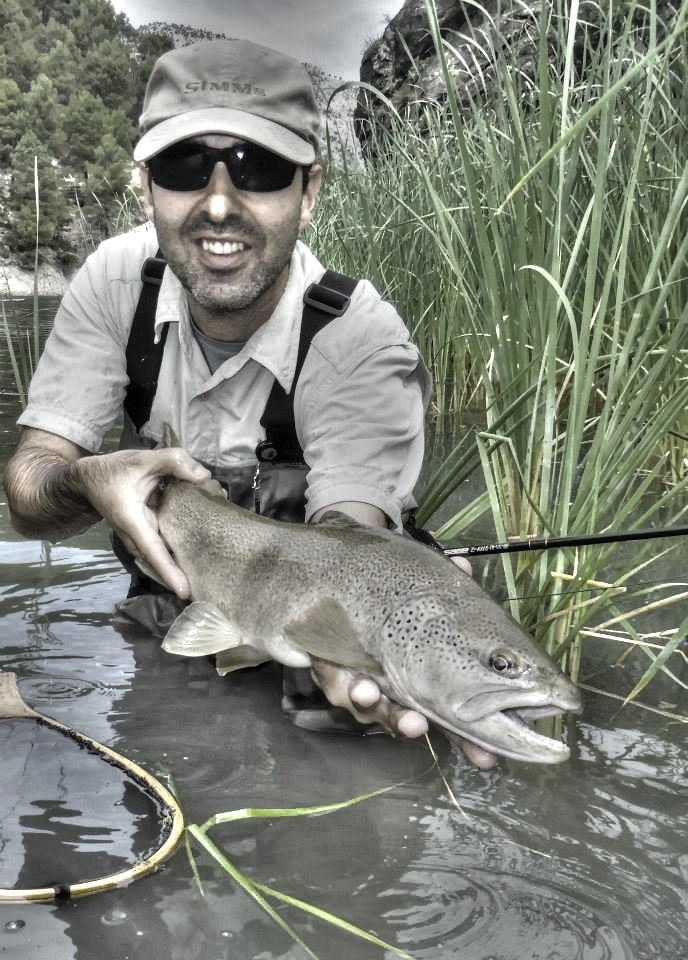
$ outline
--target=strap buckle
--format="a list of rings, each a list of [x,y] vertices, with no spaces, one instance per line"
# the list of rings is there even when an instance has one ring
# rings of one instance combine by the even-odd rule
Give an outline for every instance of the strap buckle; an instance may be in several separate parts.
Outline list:
[[[350,297],[332,288],[319,283],[314,282],[309,285],[305,292],[303,301],[305,305],[310,306],[320,311],[336,317],[343,315],[346,311],[350,302]]]
[[[141,269],[141,278],[143,282],[156,286],[160,286],[162,282],[163,276],[166,266],[166,260],[160,257],[150,257],[145,260]]]

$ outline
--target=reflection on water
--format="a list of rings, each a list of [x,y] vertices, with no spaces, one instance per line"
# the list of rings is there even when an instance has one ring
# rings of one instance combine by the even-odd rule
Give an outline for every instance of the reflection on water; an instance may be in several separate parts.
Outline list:
[[[310,733],[291,727],[281,715],[279,677],[271,666],[219,679],[208,662],[173,659],[142,634],[123,637],[110,626],[111,609],[126,587],[102,527],[48,550],[15,537],[3,512],[0,525],[0,667],[16,671],[24,698],[38,709],[112,746],[160,777],[171,776],[189,822],[201,822],[215,812],[251,806],[294,806],[339,800],[395,784],[394,790],[341,812],[312,819],[269,819],[215,827],[210,834],[240,868],[266,884],[341,915],[424,960],[686,960],[688,913],[688,773],[684,726],[633,707],[615,715],[616,705],[589,696],[583,716],[568,728],[572,761],[553,769],[503,760],[492,772],[474,771],[440,738],[435,748],[462,810],[451,803],[423,744]],[[0,906],[0,953],[9,960],[126,960],[302,960],[306,955],[206,857],[196,853],[203,894],[197,889],[185,853],[181,849],[162,871],[123,889],[62,905]],[[3,776],[0,798],[0,886],[80,873],[100,874],[140,855],[151,841],[151,819],[144,802],[110,766],[29,721],[0,722]],[[292,909],[279,910],[322,960],[370,960],[393,956]],[[0,373],[0,464],[14,445],[16,406],[6,368]],[[686,713],[686,694],[671,686],[678,710]]]
[[[155,805],[130,778],[69,738],[30,719],[15,719],[0,723],[0,747],[6,784],[21,785],[21,789],[6,790],[0,805],[3,838],[2,861],[2,886],[23,889],[63,886],[88,879],[93,880],[123,871],[140,858],[146,858],[161,843]],[[56,772],[52,791],[46,792],[46,771]]]

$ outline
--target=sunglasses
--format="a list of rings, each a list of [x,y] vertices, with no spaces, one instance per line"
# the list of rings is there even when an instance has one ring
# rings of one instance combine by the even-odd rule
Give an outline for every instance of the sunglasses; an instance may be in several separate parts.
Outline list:
[[[267,192],[281,190],[291,185],[298,165],[254,144],[240,143],[228,148],[213,148],[200,143],[184,142],[174,145],[149,159],[147,165],[153,182],[165,189],[173,191],[195,191],[204,189],[210,181],[217,163],[221,162],[225,164],[234,187],[240,191]]]

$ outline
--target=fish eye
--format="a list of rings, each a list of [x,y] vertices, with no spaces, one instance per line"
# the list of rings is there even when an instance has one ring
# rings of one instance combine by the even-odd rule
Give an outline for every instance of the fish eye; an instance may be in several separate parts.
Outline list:
[[[511,671],[519,665],[516,659],[512,654],[505,651],[496,651],[490,655],[489,662],[489,666],[497,673],[503,674]]]

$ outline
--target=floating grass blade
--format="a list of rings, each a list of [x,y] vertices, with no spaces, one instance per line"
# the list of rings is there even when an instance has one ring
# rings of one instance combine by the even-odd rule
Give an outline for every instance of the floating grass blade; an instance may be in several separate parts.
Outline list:
[[[236,868],[226,856],[207,835],[204,830],[196,825],[188,825],[187,831],[197,842],[262,909],[267,913],[269,917],[303,949],[309,957],[318,960],[317,955],[313,953],[298,935],[264,897],[256,884],[247,876]],[[194,870],[197,876],[197,869],[194,864]]]
[[[194,824],[187,826],[187,832],[278,925],[314,960],[319,959],[266,898],[270,897],[297,908],[346,932],[392,953],[403,960],[413,960],[412,956],[348,921],[314,905],[269,887],[250,878],[236,867],[208,836],[208,832],[212,827],[222,824],[255,819],[273,819],[287,817],[318,816],[338,811],[393,790],[394,785],[343,801],[327,804],[293,808],[245,808],[216,814],[200,825]],[[195,877],[200,887],[200,880],[197,868],[188,844],[187,848]]]

